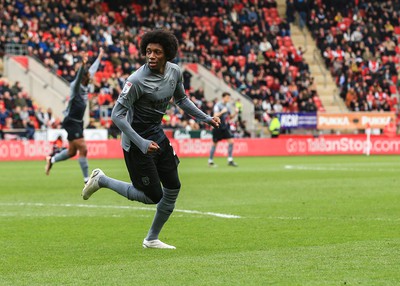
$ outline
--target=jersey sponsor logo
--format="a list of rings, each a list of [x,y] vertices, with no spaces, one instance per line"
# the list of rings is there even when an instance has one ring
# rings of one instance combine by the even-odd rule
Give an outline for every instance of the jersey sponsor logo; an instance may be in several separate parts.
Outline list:
[[[127,94],[132,86],[132,83],[130,82],[126,82],[121,93],[123,94]]]

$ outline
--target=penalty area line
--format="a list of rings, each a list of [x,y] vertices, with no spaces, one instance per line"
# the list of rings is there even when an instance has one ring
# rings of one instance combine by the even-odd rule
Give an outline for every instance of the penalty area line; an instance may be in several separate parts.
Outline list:
[[[19,203],[0,203],[0,206],[20,206],[25,207],[23,206],[40,207],[64,207],[87,208],[120,209],[140,210],[149,211],[155,211],[155,207],[146,207],[124,206],[102,205],[76,204],[69,204],[37,203],[29,203],[21,202]],[[204,212],[193,210],[189,210],[175,209],[174,212],[201,215],[199,216],[210,216],[222,218],[233,219],[242,218],[241,216],[237,215],[219,213],[211,212]]]

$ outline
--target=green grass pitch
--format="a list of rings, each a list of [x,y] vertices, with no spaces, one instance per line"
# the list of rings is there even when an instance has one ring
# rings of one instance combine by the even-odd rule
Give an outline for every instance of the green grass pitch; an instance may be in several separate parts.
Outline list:
[[[216,158],[217,168],[208,168],[206,158],[182,158],[179,169],[182,187],[175,211],[161,234],[160,239],[177,247],[176,251],[144,249],[140,246],[153,219],[154,207],[129,201],[110,190],[101,189],[88,201],[81,200],[82,179],[78,162],[73,160],[55,164],[49,177],[44,175],[44,162],[0,162],[0,285],[268,285],[398,285],[400,278],[400,188],[399,184],[400,160],[398,156],[326,156],[322,157],[295,157],[237,158],[238,168],[227,167],[225,158]],[[100,167],[110,176],[127,181],[128,176],[123,160],[90,160],[90,168]]]

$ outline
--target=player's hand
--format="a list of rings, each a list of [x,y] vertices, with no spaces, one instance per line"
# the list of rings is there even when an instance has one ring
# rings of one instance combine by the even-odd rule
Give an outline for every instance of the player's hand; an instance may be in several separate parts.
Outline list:
[[[215,128],[218,128],[220,124],[220,122],[221,122],[219,117],[215,116],[214,116],[210,122],[207,123]]]
[[[100,47],[99,50],[99,58],[102,58],[104,54],[104,50],[103,47]]]
[[[147,153],[151,153],[158,152],[160,149],[159,145],[156,142],[152,141],[149,146],[147,152]]]
[[[82,59],[82,63],[85,64],[87,63],[88,59],[88,53],[86,52],[82,52],[81,55]]]

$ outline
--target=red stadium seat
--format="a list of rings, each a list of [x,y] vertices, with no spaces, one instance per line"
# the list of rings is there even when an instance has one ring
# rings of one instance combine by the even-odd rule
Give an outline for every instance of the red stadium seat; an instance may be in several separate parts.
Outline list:
[[[281,55],[280,57],[283,58],[287,58],[288,54],[288,48],[285,46],[281,46],[279,49],[279,51]]]
[[[320,100],[317,96],[314,96],[313,99],[315,106],[316,104],[316,106],[318,110],[321,106],[322,108],[322,104]]]
[[[102,11],[106,13],[110,12],[109,11],[109,8],[108,3],[104,2],[102,2],[100,6]]]
[[[271,87],[273,85],[274,81],[274,77],[269,75],[266,77],[266,83],[268,87]]]
[[[390,88],[390,93],[393,94],[397,94],[397,89],[395,85],[391,85]]]
[[[266,52],[265,51],[265,55],[269,58],[272,58],[276,56],[276,52],[271,49],[272,50],[270,50]]]
[[[292,46],[293,44],[291,38],[289,36],[285,36],[283,39],[284,46],[288,48]]]
[[[250,33],[251,31],[250,27],[247,26],[243,26],[242,28],[245,34],[245,35],[247,38],[250,37]]]
[[[231,55],[229,56],[228,57],[228,65],[230,66],[234,63],[235,59],[235,56]]]
[[[345,17],[346,18],[343,18],[342,22],[347,26],[345,27],[349,28],[352,22],[352,19],[347,17]]]
[[[213,45],[217,46],[219,44],[219,40],[217,36],[213,35],[212,34],[211,38]]]
[[[206,16],[202,16],[201,19],[201,23],[204,25],[210,26],[210,18]]]
[[[139,16],[140,16],[140,14],[142,11],[142,6],[139,4],[132,4],[132,8],[134,9],[136,15]]]
[[[212,27],[216,27],[214,26],[219,22],[219,18],[214,16],[210,18],[210,22],[212,26]]]
[[[283,44],[283,40],[281,36],[276,36],[276,40],[278,44],[278,46],[282,46]]]
[[[297,77],[298,73],[298,67],[294,66],[290,66],[289,69],[290,73],[291,72],[293,80],[294,79]]]
[[[244,67],[246,64],[246,57],[244,56],[238,56],[237,59],[238,62],[240,67]]]
[[[200,17],[196,16],[193,17],[193,22],[197,25],[201,23],[201,21]]]
[[[337,27],[332,26],[330,30],[331,30],[332,35],[335,36],[337,35]]]
[[[279,16],[279,14],[277,8],[271,8],[270,7],[269,12],[270,17],[274,18],[278,18]]]
[[[122,23],[123,21],[123,19],[121,13],[117,12],[116,12],[114,16],[116,22],[118,23]]]
[[[281,18],[277,17],[278,18],[274,18],[273,21],[275,21],[275,24],[280,25],[282,21]]]

